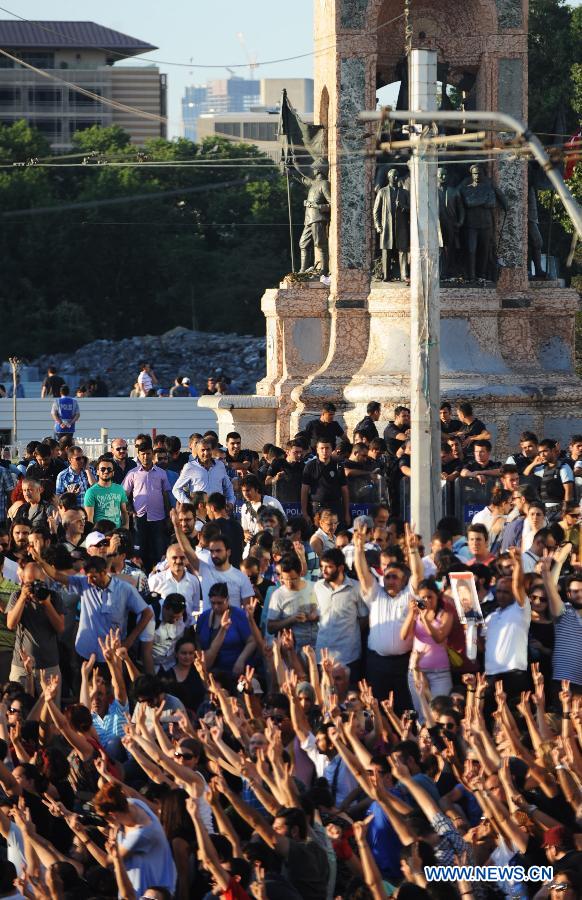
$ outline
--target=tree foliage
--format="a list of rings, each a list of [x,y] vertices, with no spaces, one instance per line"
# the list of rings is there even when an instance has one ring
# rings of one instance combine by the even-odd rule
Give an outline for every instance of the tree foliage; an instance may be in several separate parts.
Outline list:
[[[41,353],[71,349],[96,338],[119,338],[136,334],[160,333],[179,324],[203,329],[261,333],[264,327],[259,301],[264,289],[277,283],[290,268],[286,185],[281,175],[255,147],[212,138],[198,145],[182,138],[172,142],[156,138],[138,151],[120,127],[93,127],[74,136],[74,156],[52,158],[44,139],[23,121],[0,129],[0,214],[4,222],[0,235],[3,276],[0,286],[0,359],[14,352],[29,358]],[[294,197],[296,223],[302,220],[300,191]],[[37,165],[13,165],[37,159]]]

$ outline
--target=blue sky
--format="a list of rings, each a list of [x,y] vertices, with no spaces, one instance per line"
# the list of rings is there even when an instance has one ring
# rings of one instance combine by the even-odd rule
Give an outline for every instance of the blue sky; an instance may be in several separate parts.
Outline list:
[[[102,0],[98,3],[75,0],[31,0],[27,2],[12,2],[8,0],[4,8],[25,18],[36,20],[90,20],[134,36],[159,47],[158,52],[148,55],[153,59],[184,63],[186,67],[160,64],[160,70],[167,74],[169,86],[169,137],[180,134],[181,111],[180,100],[186,85],[204,83],[208,78],[229,76],[223,65],[246,64],[247,57],[236,35],[243,31],[249,52],[256,56],[257,62],[308,53],[313,47],[312,30],[313,0],[295,0],[291,3],[274,3],[267,0],[167,0],[163,2],[128,0]],[[312,56],[292,62],[258,67],[255,77],[313,77]],[[191,64],[218,64],[218,68],[190,68]],[[14,18],[0,9],[0,18]],[[248,78],[247,67],[236,71]]]

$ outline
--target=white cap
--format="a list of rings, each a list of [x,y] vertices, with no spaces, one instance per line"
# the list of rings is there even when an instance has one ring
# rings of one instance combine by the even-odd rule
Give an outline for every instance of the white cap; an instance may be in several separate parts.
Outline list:
[[[103,533],[96,531],[92,531],[86,538],[83,545],[86,549],[96,546],[100,543],[106,539],[106,537]]]

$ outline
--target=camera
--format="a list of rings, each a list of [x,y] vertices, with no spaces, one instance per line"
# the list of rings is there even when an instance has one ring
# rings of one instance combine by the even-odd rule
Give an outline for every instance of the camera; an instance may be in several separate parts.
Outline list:
[[[39,601],[43,601],[47,599],[50,595],[50,590],[47,586],[45,582],[39,579],[35,579],[30,586],[31,591],[34,598]]]
[[[418,609],[422,610],[426,609],[426,604],[422,599],[418,599],[417,598],[416,603]]]

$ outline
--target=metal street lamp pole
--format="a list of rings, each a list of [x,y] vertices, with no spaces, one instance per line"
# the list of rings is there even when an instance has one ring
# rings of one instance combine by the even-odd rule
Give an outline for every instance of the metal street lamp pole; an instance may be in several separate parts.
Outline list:
[[[426,540],[432,534],[441,515],[441,483],[439,402],[440,398],[440,308],[439,285],[438,198],[436,156],[434,144],[422,144],[420,130],[412,123],[410,134],[412,156],[410,161],[411,251],[410,276],[411,280],[410,301],[411,341],[410,347],[411,443],[411,521]],[[437,55],[435,50],[411,49],[409,56],[410,106],[429,113],[437,110]]]

